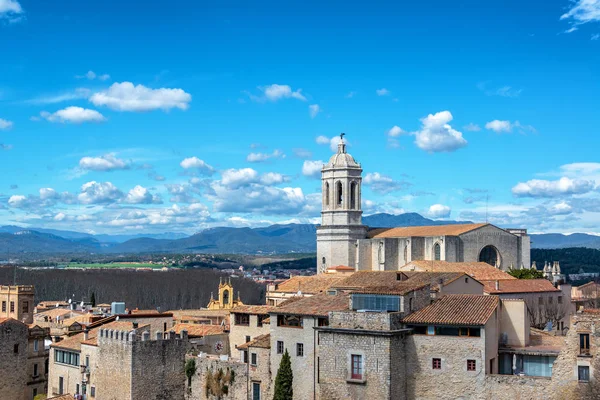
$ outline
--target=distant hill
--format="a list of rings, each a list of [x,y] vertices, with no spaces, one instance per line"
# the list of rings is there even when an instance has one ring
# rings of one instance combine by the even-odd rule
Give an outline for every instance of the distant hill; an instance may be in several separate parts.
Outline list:
[[[564,274],[576,274],[582,271],[588,273],[596,273],[600,272],[600,250],[596,249],[575,247],[577,248],[545,249],[532,249],[531,256],[531,260],[536,262],[538,269],[541,269],[546,261],[551,262],[556,261],[560,261],[561,272]]]
[[[0,226],[0,260],[7,253],[139,253],[236,253],[245,254],[268,253],[308,253],[316,251],[316,225],[308,224],[288,224],[256,228],[242,228],[220,227],[208,229],[190,236],[180,233],[121,235],[93,235],[86,233],[39,228],[24,228],[16,226]],[[433,220],[414,213],[395,215],[381,213],[363,217],[364,224],[370,227],[393,227],[454,224],[472,222],[465,221]],[[600,248],[600,237],[584,234],[563,235],[559,234],[545,234],[541,235],[531,235],[533,248],[550,248],[581,247]]]

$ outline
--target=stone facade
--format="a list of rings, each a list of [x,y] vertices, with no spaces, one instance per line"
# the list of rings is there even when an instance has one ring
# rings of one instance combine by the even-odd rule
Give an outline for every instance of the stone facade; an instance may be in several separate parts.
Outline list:
[[[202,354],[197,357],[188,357],[187,359],[193,359],[196,364],[196,371],[191,380],[191,384],[186,380],[186,400],[248,400],[248,385],[249,381],[248,376],[248,364],[230,358],[226,356],[218,357]]]
[[[26,286],[21,285],[17,286],[0,286],[0,318],[12,318],[30,325],[33,321],[34,307],[34,297],[35,291],[33,286]]]
[[[0,369],[1,373],[0,380],[0,399],[23,400],[29,400],[31,395],[26,389],[29,375],[27,369],[28,347],[28,337],[29,331],[28,326],[21,322],[13,319],[0,319]]]
[[[241,313],[237,315],[243,315],[248,318],[248,325],[240,325],[236,323],[236,314],[234,311],[231,315],[229,339],[230,353],[233,356],[238,354],[236,347],[253,339],[258,336],[269,333],[270,329],[270,323],[259,323],[259,315],[255,314]]]
[[[28,374],[27,391],[30,398],[32,398],[39,394],[43,394],[47,393],[47,386],[49,359],[49,351],[45,346],[45,341],[49,336],[49,328],[42,328],[38,326],[29,327],[27,368]]]

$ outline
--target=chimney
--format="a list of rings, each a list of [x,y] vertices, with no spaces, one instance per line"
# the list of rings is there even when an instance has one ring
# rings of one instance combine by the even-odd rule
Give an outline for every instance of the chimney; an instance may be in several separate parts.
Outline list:
[[[500,290],[500,287],[499,280],[496,280],[495,283],[495,290],[498,290],[496,291]]]
[[[83,333],[83,336],[84,340],[88,340],[89,334],[88,336],[89,330],[87,329],[85,329]]]

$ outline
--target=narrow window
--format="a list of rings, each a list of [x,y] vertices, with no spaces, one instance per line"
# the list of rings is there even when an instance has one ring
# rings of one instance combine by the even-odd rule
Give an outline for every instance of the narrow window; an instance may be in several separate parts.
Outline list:
[[[90,393],[91,397],[95,397],[96,391],[96,390],[95,386],[91,386]]]
[[[357,186],[356,182],[352,182],[350,186],[350,209],[356,209],[357,199],[356,200],[357,193],[357,189],[356,191]]]
[[[413,299],[411,296],[409,299],[409,312],[412,312],[413,310]]]
[[[23,301],[22,306],[22,313],[28,313],[29,311],[29,305],[28,301]]]
[[[353,354],[352,356],[351,354],[351,379],[362,380],[363,376],[363,374],[362,355]]]
[[[86,355],[85,359],[85,363],[86,367],[88,367],[89,369],[90,364],[90,360],[88,355]]]
[[[251,341],[251,337],[249,336],[245,336],[245,342],[247,343]]]
[[[303,357],[304,355],[304,347],[303,343],[297,343],[296,348],[296,355],[299,357]]]
[[[589,382],[589,366],[578,366],[578,378],[579,382]]]
[[[62,395],[64,390],[64,379],[63,377],[59,377],[58,392],[59,395]]]
[[[33,397],[35,398],[37,396],[38,392],[37,388],[33,388]]]
[[[244,363],[248,363],[248,351],[243,351],[243,361]]]
[[[257,354],[255,353],[251,353],[251,365],[253,366],[257,366]]]
[[[466,284],[467,282],[468,284],[468,279],[466,276],[464,279]]]
[[[33,365],[33,376],[36,377],[38,376],[38,365],[37,363]]]
[[[548,303],[551,304],[553,303],[553,298],[552,297],[548,297]]]
[[[590,344],[589,339],[590,335],[587,333],[583,333],[579,335],[580,343],[580,355],[589,355],[590,353]]]
[[[167,325],[166,321],[163,325],[163,332],[166,332],[167,330]]]
[[[284,350],[284,342],[282,341],[277,341],[277,354],[283,354]]]
[[[38,339],[35,339],[33,343],[33,350],[34,352],[38,352],[39,345],[38,343]]]
[[[558,304],[562,304],[563,302],[563,300],[562,296],[558,296],[557,300]]]
[[[13,349],[15,354],[18,354],[19,352],[19,345],[17,344],[15,344]]]
[[[325,197],[325,205],[328,206],[329,206],[330,199],[329,201],[330,193],[330,188],[329,183],[325,183],[325,189],[324,187]]]
[[[441,260],[441,248],[438,242],[434,246],[434,260]]]
[[[10,304],[10,311],[12,314],[15,310],[15,305],[13,301],[11,301]]]
[[[467,371],[476,371],[476,360],[467,360]]]
[[[343,204],[343,191],[342,184],[341,182],[337,182],[336,187],[336,203],[339,207],[340,206]]]
[[[2,301],[2,312],[6,312],[6,301]]]
[[[76,388],[75,393],[78,394],[79,394],[80,386],[78,382],[76,385]]]
[[[441,359],[439,358],[433,358],[432,361],[432,369],[441,369]]]

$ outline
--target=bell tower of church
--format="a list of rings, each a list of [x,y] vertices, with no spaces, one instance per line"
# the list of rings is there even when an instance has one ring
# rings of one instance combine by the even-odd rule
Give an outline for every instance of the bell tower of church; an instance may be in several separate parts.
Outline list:
[[[365,238],[367,229],[362,223],[361,195],[362,173],[361,165],[355,161],[353,157],[346,152],[346,144],[342,134],[337,151],[323,167],[322,172],[322,223],[317,229],[317,273],[323,273],[329,267],[341,265],[356,268],[356,240]]]

